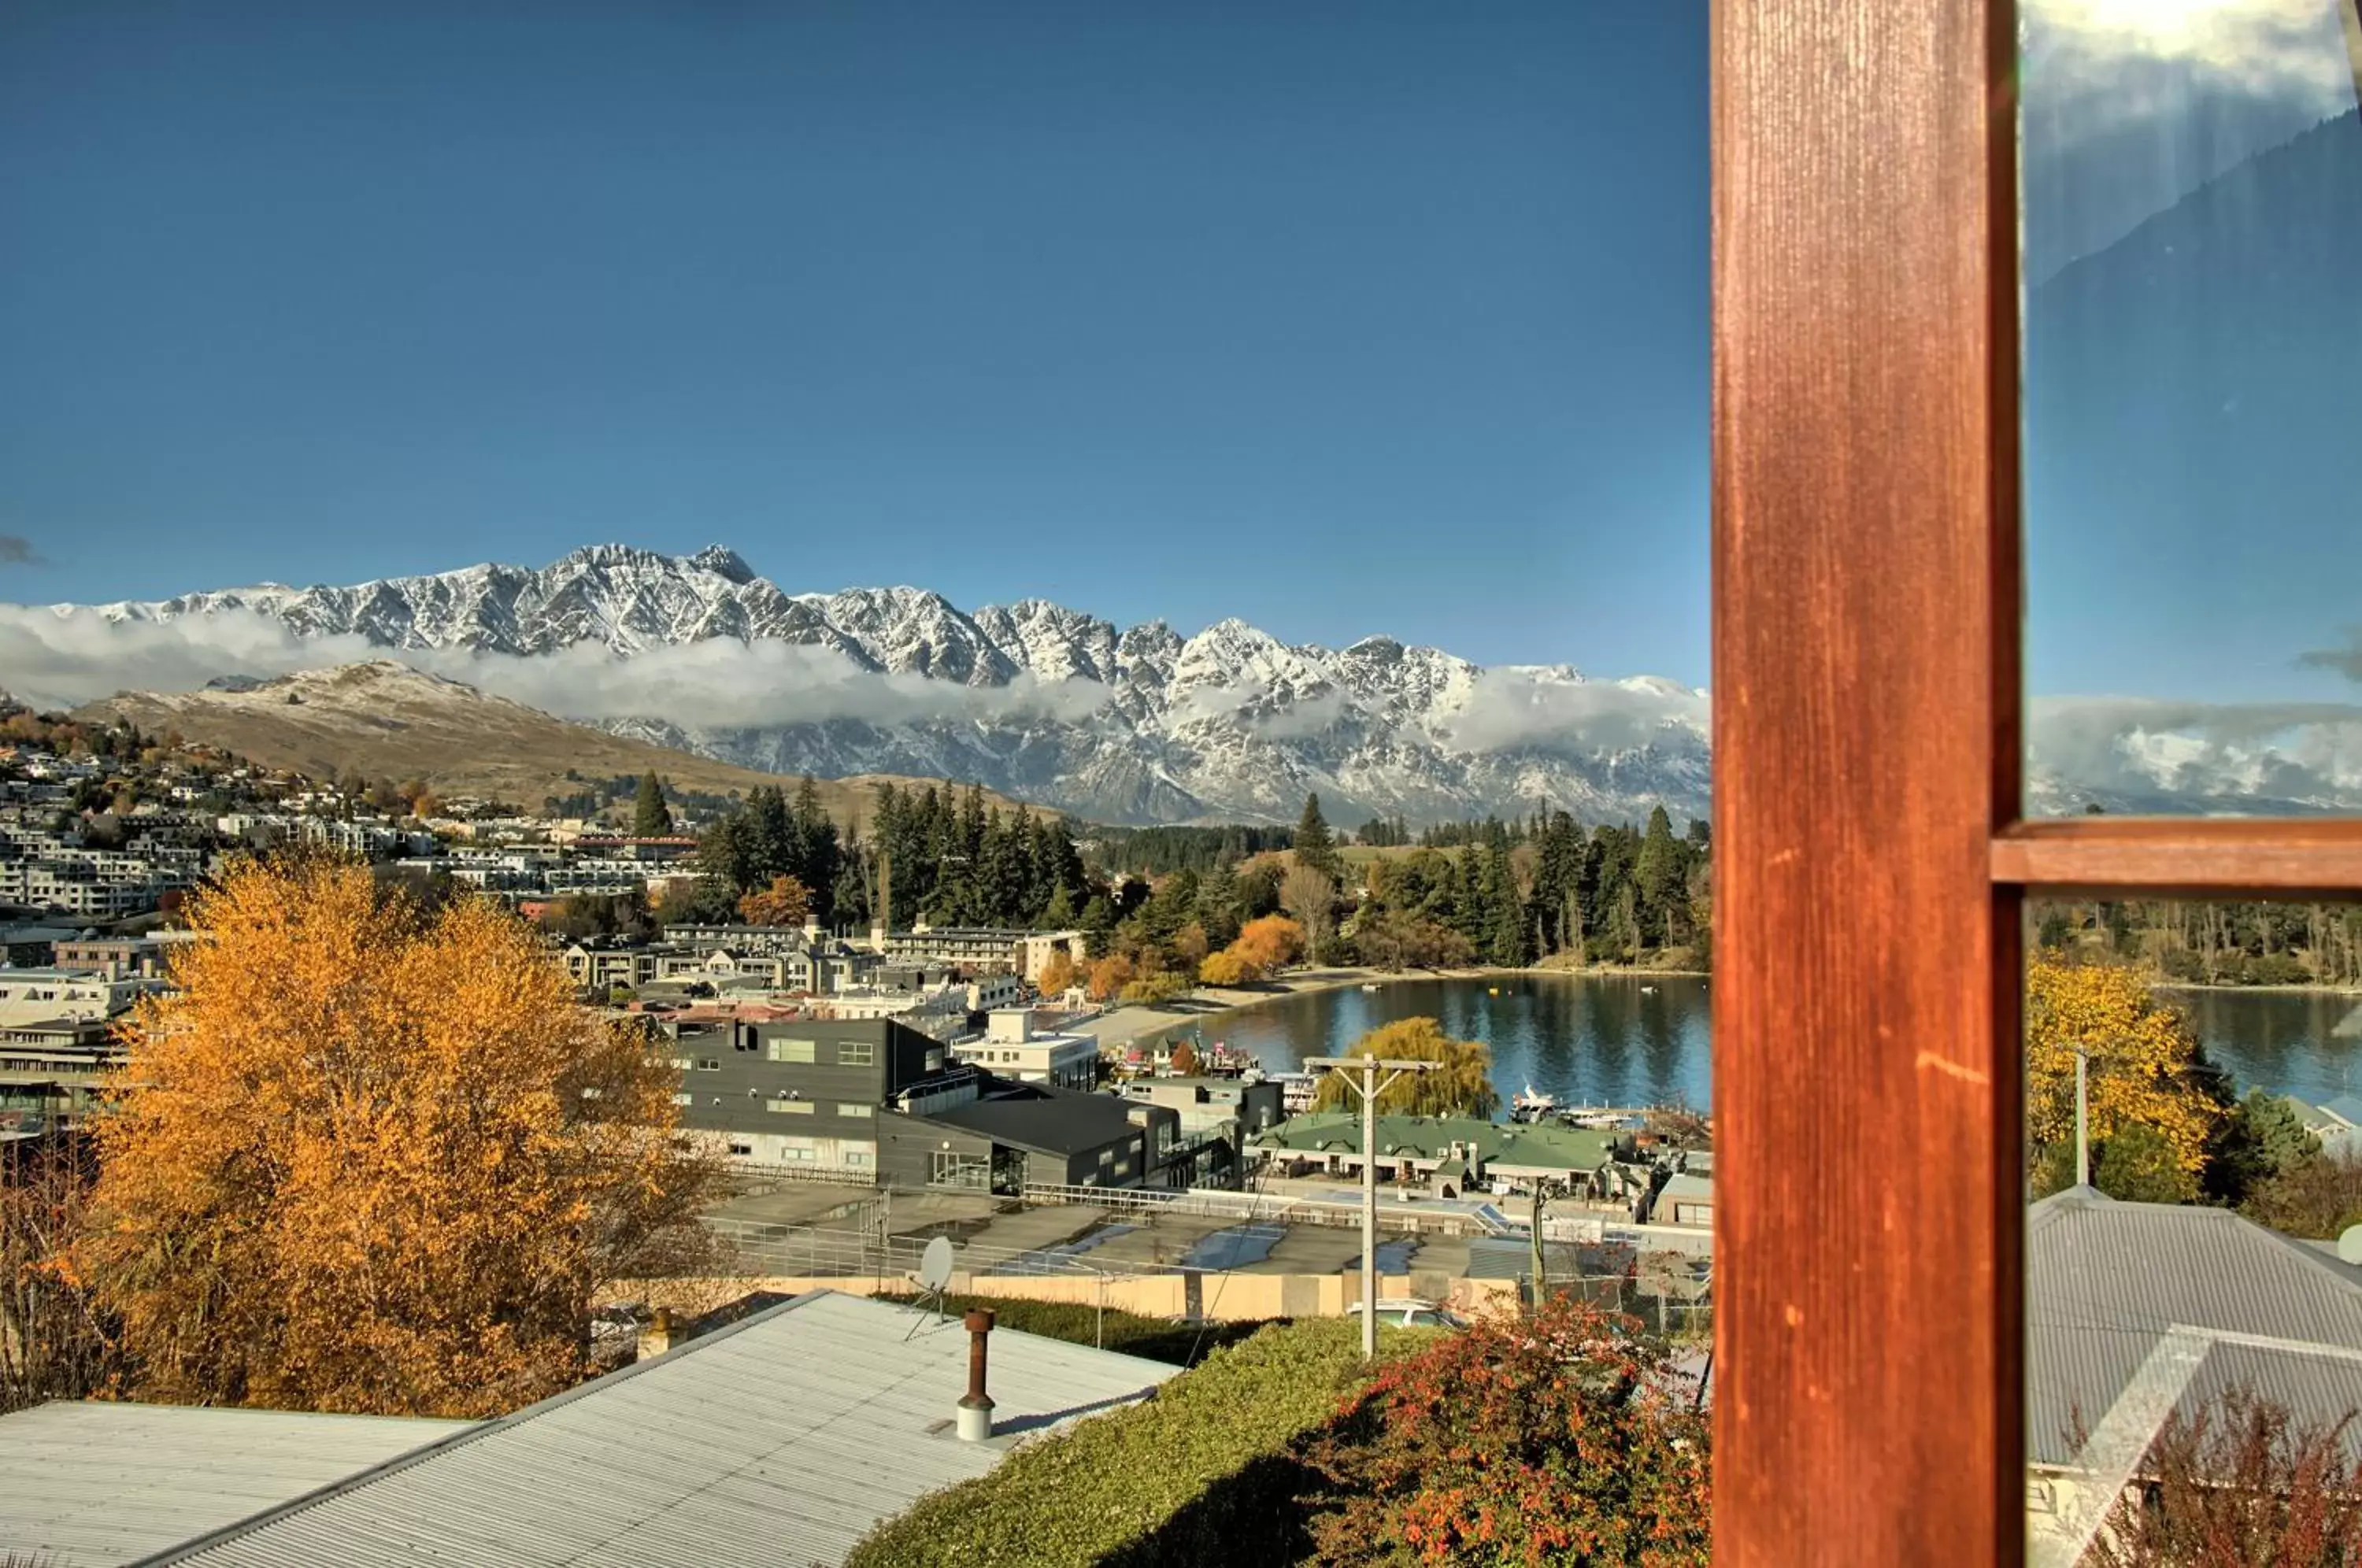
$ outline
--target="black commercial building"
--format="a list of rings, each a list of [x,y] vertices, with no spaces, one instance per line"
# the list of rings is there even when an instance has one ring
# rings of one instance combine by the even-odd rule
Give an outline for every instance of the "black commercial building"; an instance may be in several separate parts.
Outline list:
[[[1177,1117],[1169,1109],[1000,1079],[952,1059],[944,1043],[891,1020],[835,1021],[798,1019],[773,1022],[682,1022],[662,1047],[683,1074],[679,1101],[686,1127],[716,1134],[735,1164],[810,1168],[903,1187],[952,1187],[1014,1193],[1027,1184],[1121,1187],[1162,1184],[1161,1163],[1179,1144]]]

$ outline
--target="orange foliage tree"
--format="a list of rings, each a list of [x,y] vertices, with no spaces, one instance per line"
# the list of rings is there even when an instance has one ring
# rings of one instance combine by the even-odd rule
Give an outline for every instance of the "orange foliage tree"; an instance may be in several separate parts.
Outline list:
[[[1120,995],[1125,986],[1134,978],[1135,969],[1131,960],[1119,954],[1095,962],[1089,971],[1088,994],[1095,1000],[1108,1000]]]
[[[1250,985],[1300,956],[1304,947],[1304,930],[1297,922],[1283,915],[1268,915],[1248,922],[1230,947],[1207,957],[1198,968],[1199,978],[1206,984],[1225,986]]]
[[[736,905],[742,919],[751,925],[786,927],[803,925],[808,917],[811,905],[810,890],[795,877],[782,874],[774,877],[767,887],[743,895]]]
[[[587,1371],[590,1309],[602,1286],[701,1267],[708,1246],[696,1212],[713,1194],[718,1165],[676,1131],[677,1071],[652,1054],[645,1034],[575,1007],[567,973],[525,924],[486,900],[460,898],[430,911],[348,860],[235,863],[192,910],[197,937],[172,964],[180,994],[145,1001],[127,1028],[114,1112],[95,1121],[101,1160],[94,1221],[72,1262],[117,1326],[128,1394],[143,1399],[354,1412],[489,1417],[563,1388]]]
[[[1064,950],[1054,952],[1043,966],[1037,983],[1043,997],[1054,997],[1062,995],[1077,982],[1077,972],[1070,956]]]

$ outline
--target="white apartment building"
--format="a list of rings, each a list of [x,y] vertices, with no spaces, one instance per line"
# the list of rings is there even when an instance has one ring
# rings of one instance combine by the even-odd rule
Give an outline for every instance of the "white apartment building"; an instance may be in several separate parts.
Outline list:
[[[0,1031],[57,1021],[105,1020],[128,1009],[142,996],[160,988],[157,982],[135,978],[112,978],[99,975],[50,968],[16,969],[0,968]]]
[[[986,1033],[981,1039],[952,1043],[951,1049],[955,1058],[1007,1078],[1073,1088],[1089,1088],[1097,1084],[1100,1054],[1097,1041],[1083,1035],[1037,1033],[1032,1029],[1032,1010],[1023,1007],[1003,1007],[990,1011]]]

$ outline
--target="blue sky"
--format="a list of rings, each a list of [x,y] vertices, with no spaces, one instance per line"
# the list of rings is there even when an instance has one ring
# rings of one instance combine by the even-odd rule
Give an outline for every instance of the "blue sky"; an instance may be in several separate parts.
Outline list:
[[[1706,680],[1706,7],[1688,3],[908,3],[204,4],[12,0],[0,30],[0,533],[28,539],[44,565],[0,564],[0,600],[138,598],[261,579],[335,582],[497,558],[535,563],[608,539],[681,552],[721,540],[790,591],[912,581],[969,604],[1043,594],[1126,622],[1163,616],[1187,630],[1234,613],[1289,639],[1337,643],[1381,631],[1493,661],[1554,661]]]

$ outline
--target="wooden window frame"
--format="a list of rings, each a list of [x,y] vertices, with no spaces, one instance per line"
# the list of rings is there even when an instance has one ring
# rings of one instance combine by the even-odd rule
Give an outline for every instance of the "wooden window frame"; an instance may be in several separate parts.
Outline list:
[[[1715,951],[1714,1041],[1718,1172],[1715,1549],[1716,1568],[1790,1568],[1804,1563],[2022,1564],[2025,1551],[2021,1021],[2023,900],[2030,893],[2312,899],[2362,891],[2362,821],[2024,820],[2014,0],[1713,0]]]

